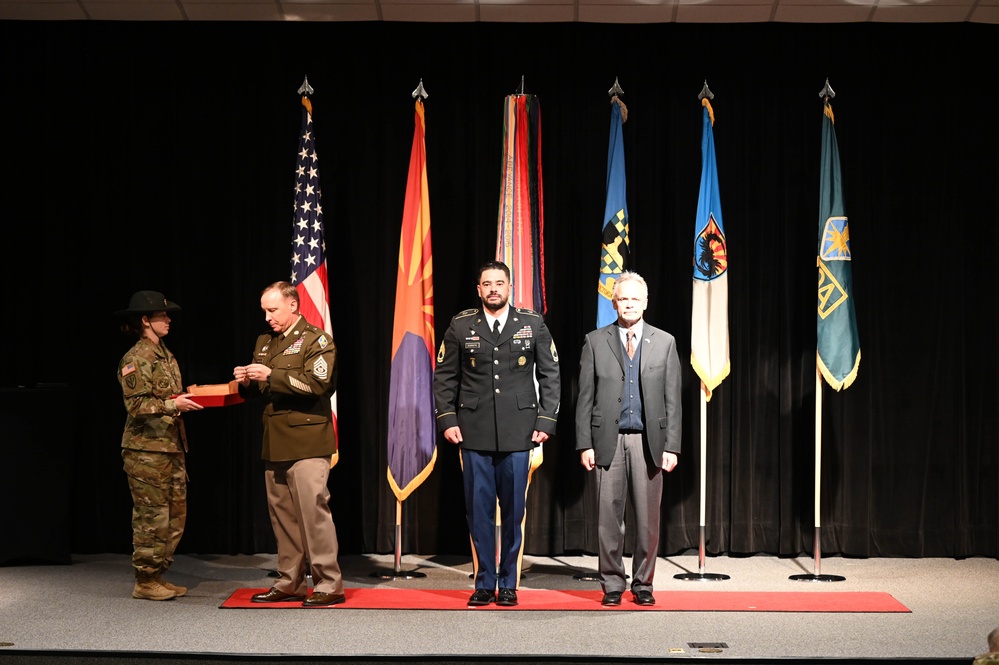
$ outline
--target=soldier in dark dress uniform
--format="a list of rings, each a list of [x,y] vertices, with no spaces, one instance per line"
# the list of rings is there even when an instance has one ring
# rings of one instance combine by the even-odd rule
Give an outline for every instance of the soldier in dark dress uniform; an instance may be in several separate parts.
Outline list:
[[[480,268],[477,290],[483,307],[463,311],[453,318],[439,349],[434,380],[437,425],[447,441],[460,445],[467,518],[472,543],[475,568],[475,588],[468,605],[516,605],[520,574],[527,489],[532,452],[555,432],[560,396],[560,379],[557,350],[542,316],[532,311],[508,306],[511,289],[509,268],[501,262],[489,262]],[[495,512],[498,499],[501,516],[499,569],[496,560]]]

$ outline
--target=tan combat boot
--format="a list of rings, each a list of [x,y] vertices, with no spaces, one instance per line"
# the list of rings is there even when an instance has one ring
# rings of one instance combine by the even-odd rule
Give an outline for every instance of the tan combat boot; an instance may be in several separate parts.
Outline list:
[[[154,578],[160,585],[174,593],[176,598],[186,595],[188,588],[183,586],[175,585],[163,579],[161,574],[157,574]]]
[[[160,601],[174,599],[177,595],[175,592],[162,585],[154,576],[143,575],[137,576],[135,585],[131,596],[136,599],[143,599]]]

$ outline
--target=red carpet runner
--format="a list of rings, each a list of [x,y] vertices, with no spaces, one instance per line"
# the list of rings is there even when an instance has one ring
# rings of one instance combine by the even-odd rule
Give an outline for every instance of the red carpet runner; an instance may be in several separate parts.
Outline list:
[[[377,609],[499,611],[537,610],[552,611],[694,611],[797,612],[906,613],[911,611],[888,593],[880,592],[799,591],[795,592],[685,591],[656,591],[656,606],[641,607],[631,602],[631,594],[626,592],[621,606],[604,607],[600,604],[601,590],[537,590],[523,589],[518,591],[519,605],[515,607],[499,607],[494,604],[469,609],[466,604],[472,590],[448,590],[377,588],[348,588],[346,602],[336,606],[309,609]],[[233,593],[219,608],[274,609],[303,609],[300,602],[282,603],[251,603],[249,597],[266,589],[242,588]]]

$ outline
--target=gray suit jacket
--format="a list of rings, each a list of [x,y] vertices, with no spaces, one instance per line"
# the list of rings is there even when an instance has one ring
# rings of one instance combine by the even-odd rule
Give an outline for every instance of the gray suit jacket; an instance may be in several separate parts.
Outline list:
[[[624,381],[624,352],[616,323],[593,331],[586,335],[580,361],[579,391],[576,409],[576,424],[577,450],[594,449],[595,464],[606,467],[611,463],[616,447]],[[660,466],[664,451],[679,453],[681,445],[681,375],[675,339],[672,335],[645,322],[641,351],[641,395],[645,428],[643,439],[653,462]]]

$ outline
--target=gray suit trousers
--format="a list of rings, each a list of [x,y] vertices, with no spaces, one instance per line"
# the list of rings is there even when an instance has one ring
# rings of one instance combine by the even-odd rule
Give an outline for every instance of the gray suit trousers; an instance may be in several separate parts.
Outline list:
[[[606,467],[597,466],[599,568],[604,592],[623,592],[627,587],[623,558],[625,538],[625,510],[629,497],[634,508],[635,526],[635,544],[633,556],[631,591],[652,590],[658,552],[660,525],[660,511],[663,488],[663,474],[659,464],[649,459],[640,434],[618,434],[617,447],[611,464]]]

